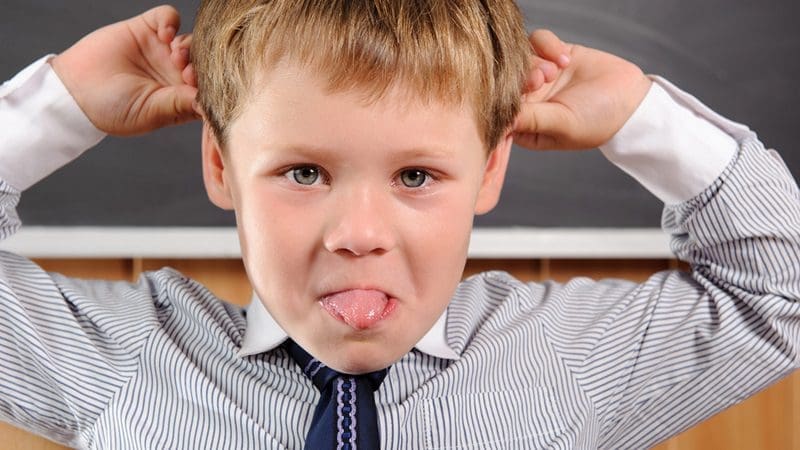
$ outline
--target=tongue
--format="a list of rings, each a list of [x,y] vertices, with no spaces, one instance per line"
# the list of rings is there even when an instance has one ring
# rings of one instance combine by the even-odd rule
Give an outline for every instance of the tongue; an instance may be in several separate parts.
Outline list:
[[[382,319],[384,311],[388,302],[387,296],[382,292],[374,290],[362,290],[356,289],[341,292],[324,298],[321,301],[322,306],[333,316],[339,318],[352,327],[356,329],[362,330],[370,327]]]

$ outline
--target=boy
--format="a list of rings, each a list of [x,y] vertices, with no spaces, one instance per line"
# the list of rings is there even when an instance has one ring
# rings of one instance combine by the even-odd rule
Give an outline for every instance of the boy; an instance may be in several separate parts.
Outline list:
[[[533,34],[531,56],[519,13],[511,2],[309,2],[204,1],[193,36],[175,37],[178,15],[166,6],[96,32],[49,62],[29,67],[0,93],[2,122],[16,124],[33,119],[44,125],[11,126],[0,148],[4,237],[17,228],[13,207],[21,191],[107,133],[132,134],[193,118],[194,71],[202,120],[204,181],[212,203],[236,212],[243,258],[257,298],[246,312],[221,302],[200,286],[168,268],[144,275],[137,284],[73,280],[46,273],[25,258],[3,253],[1,301],[9,319],[0,324],[1,404],[3,418],[64,443],[85,448],[564,448],[640,448],[654,444],[766,386],[797,366],[800,229],[800,206],[796,184],[774,153],[767,152],[747,129],[720,118],[661,79],[653,83],[632,64],[601,52],[563,43],[548,31]],[[658,273],[641,285],[616,281],[526,284],[494,271],[460,282],[473,214],[489,212],[498,200],[512,139],[530,149],[596,147],[665,201],[664,228],[672,234],[675,253],[693,265],[692,274]],[[331,374],[330,384],[318,385],[320,373]],[[184,50],[191,40],[193,65]]]

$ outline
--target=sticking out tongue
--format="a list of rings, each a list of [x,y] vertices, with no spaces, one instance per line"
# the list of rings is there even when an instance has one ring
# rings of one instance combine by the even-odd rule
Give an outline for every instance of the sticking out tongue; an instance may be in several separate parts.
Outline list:
[[[382,319],[387,313],[387,306],[389,300],[385,293],[374,290],[365,290],[355,289],[337,293],[324,298],[321,301],[322,306],[333,316],[343,321],[353,328],[360,330],[366,329],[372,326]]]

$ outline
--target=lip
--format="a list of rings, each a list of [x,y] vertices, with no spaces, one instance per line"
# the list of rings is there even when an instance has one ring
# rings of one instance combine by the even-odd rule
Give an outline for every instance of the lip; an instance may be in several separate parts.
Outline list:
[[[347,285],[339,287],[334,288],[329,290],[326,289],[323,294],[318,296],[318,300],[323,300],[328,297],[345,292],[350,291],[358,290],[373,291],[377,291],[383,293],[387,298],[396,300],[397,296],[393,293],[379,286],[375,285],[355,285]]]

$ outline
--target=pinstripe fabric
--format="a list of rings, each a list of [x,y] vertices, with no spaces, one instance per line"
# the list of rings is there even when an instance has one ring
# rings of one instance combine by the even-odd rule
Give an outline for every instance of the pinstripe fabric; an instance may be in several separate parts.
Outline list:
[[[661,272],[643,283],[579,278],[566,283],[525,284],[499,272],[484,273],[461,283],[448,309],[447,341],[461,357],[453,362],[412,350],[395,365],[376,394],[382,447],[392,449],[645,448],[760,390],[798,366],[800,341],[800,200],[795,183],[778,157],[751,139],[717,182],[693,200],[664,209],[663,224],[679,257],[693,264],[693,273]],[[221,302],[201,286],[169,268],[144,274],[137,283],[83,281],[46,273],[23,257],[5,253],[0,256],[0,373],[0,413],[4,419],[73,446],[89,448],[162,449],[278,448],[301,449],[319,393],[282,348],[243,358],[236,357],[246,325],[245,310]],[[13,209],[20,195],[6,184],[0,184],[0,228],[4,238],[19,226]]]

